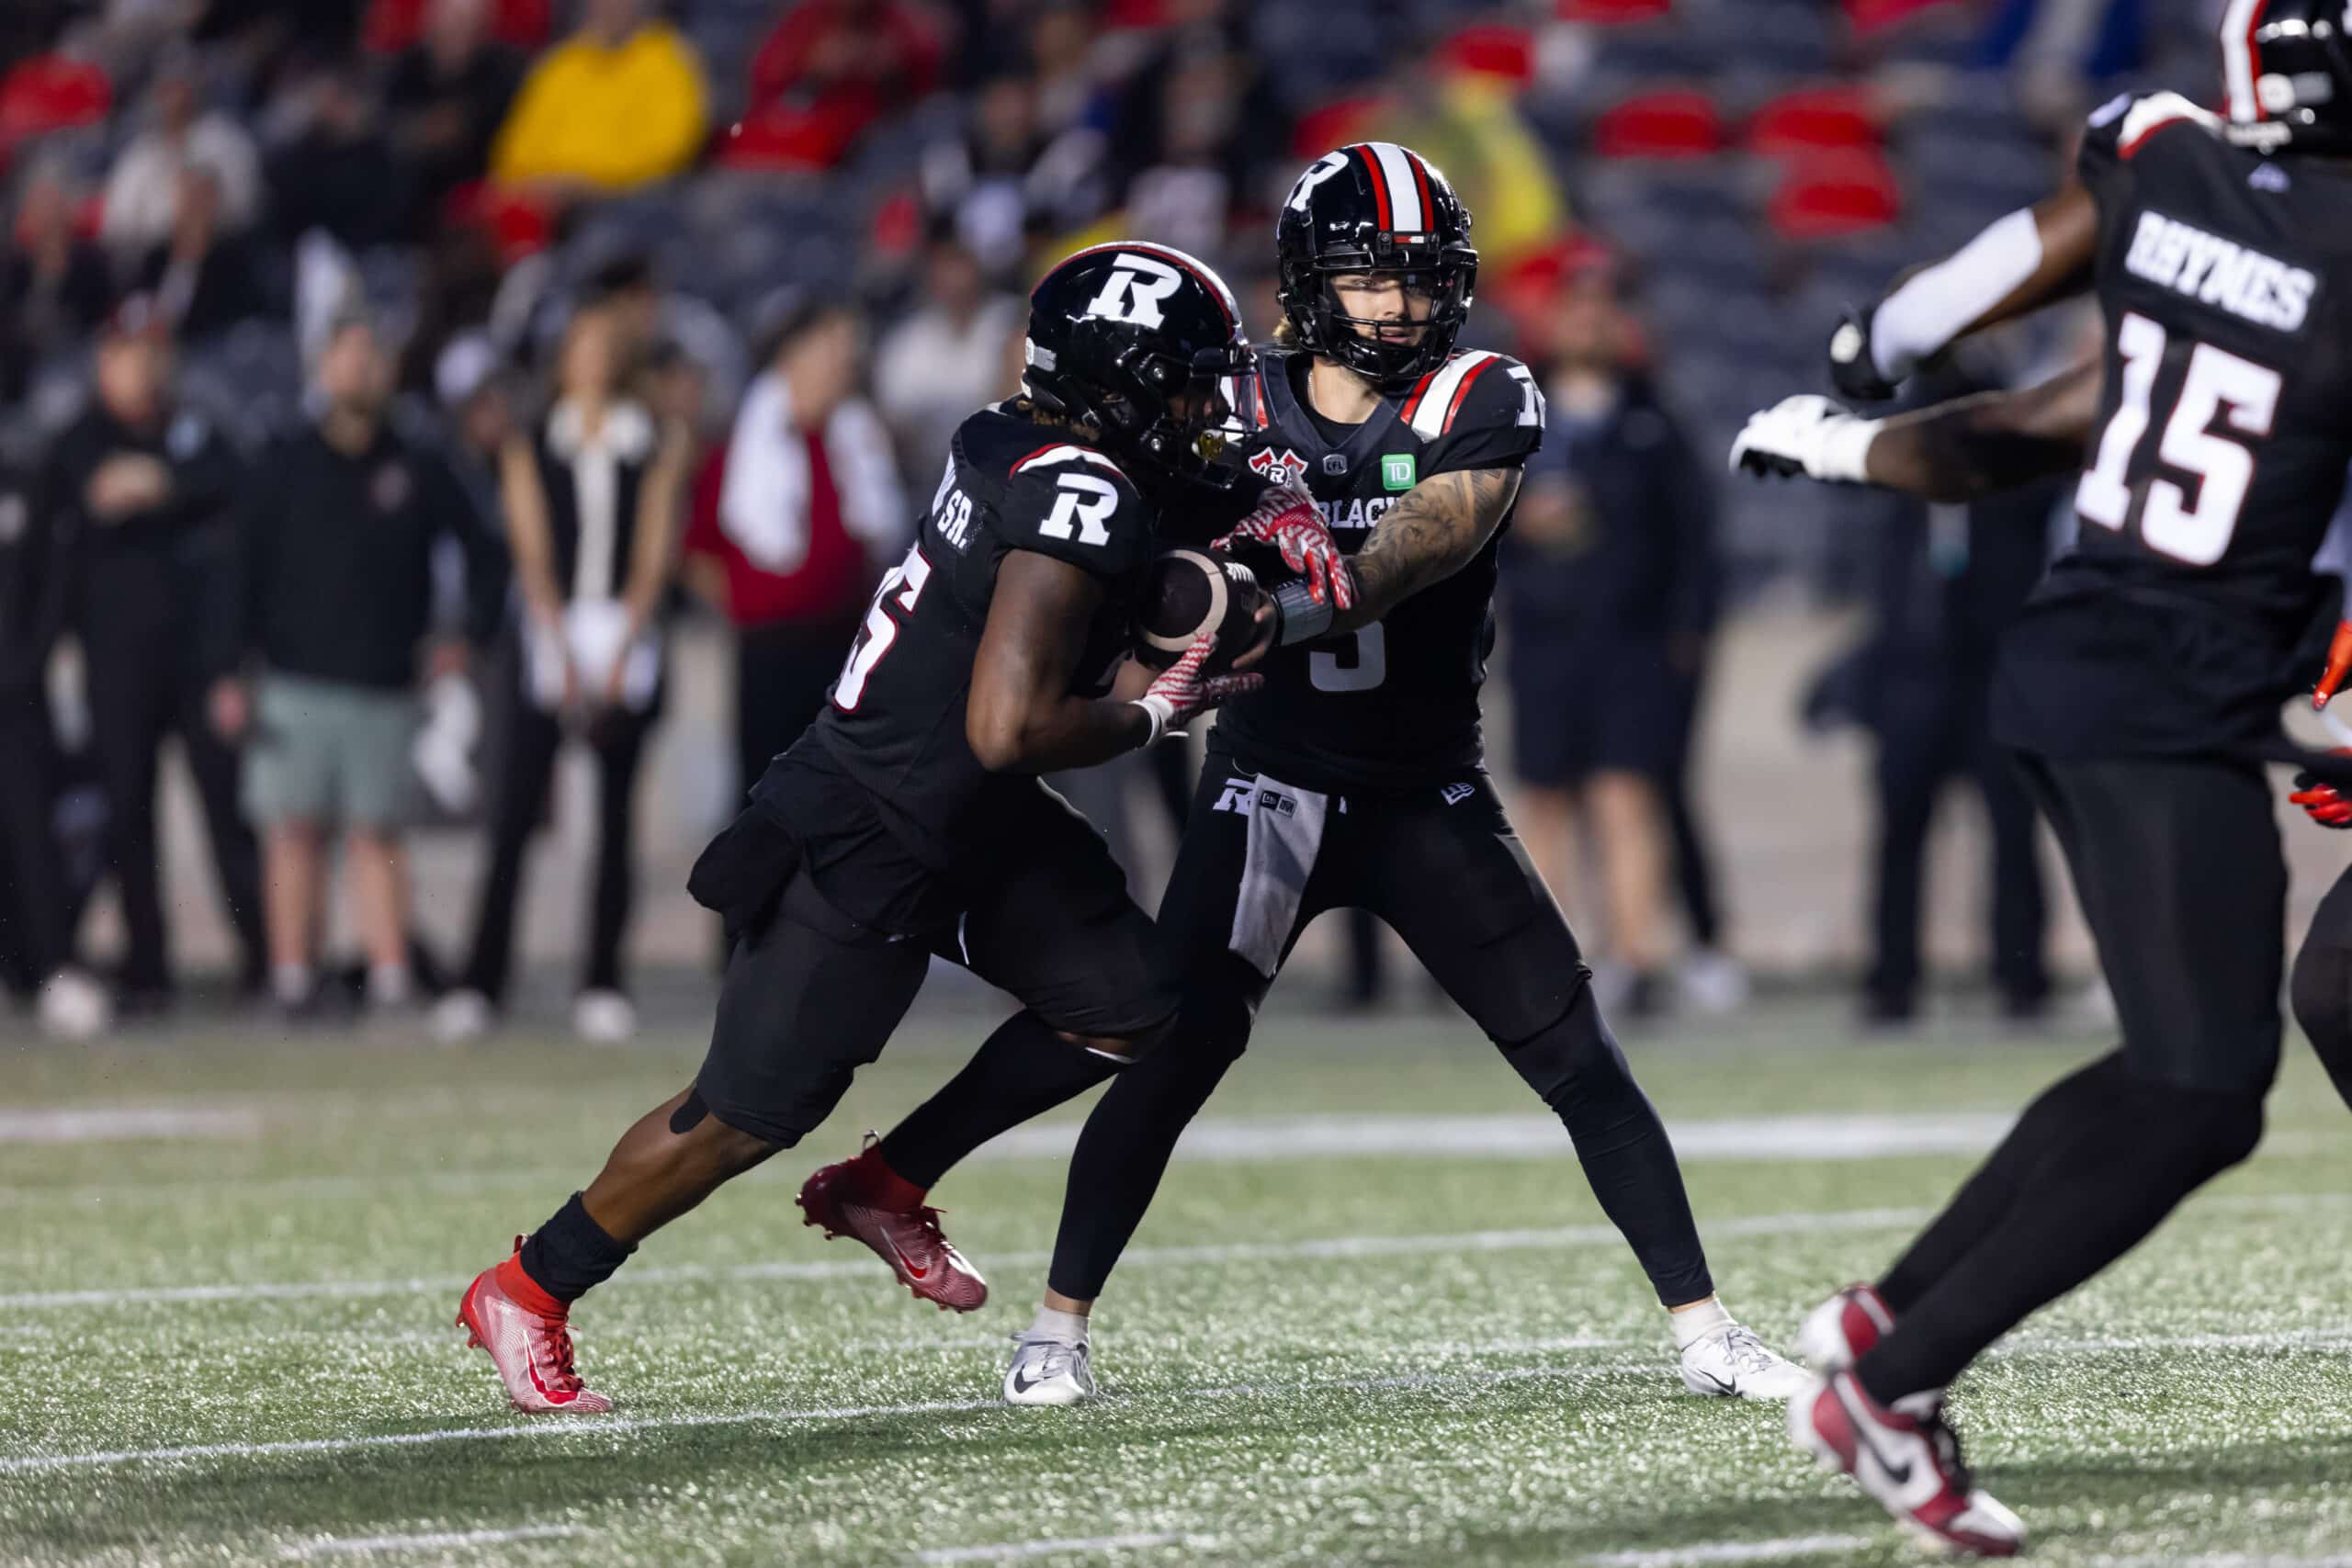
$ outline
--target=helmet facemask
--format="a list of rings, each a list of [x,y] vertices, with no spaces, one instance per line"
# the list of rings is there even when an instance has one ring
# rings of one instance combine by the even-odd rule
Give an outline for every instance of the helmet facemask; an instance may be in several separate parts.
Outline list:
[[[1281,282],[1283,305],[1302,346],[1313,354],[1341,363],[1384,389],[1395,390],[1443,364],[1453,350],[1472,303],[1477,269],[1476,254],[1464,247],[1450,247],[1433,256],[1425,251],[1402,251],[1384,255],[1339,254],[1285,266]],[[1340,300],[1334,280],[1351,276],[1397,277],[1408,295],[1408,311],[1402,319],[1351,315]],[[1410,304],[1415,295],[1430,302],[1426,319],[1413,317]],[[1392,335],[1400,326],[1415,329],[1408,336]]]

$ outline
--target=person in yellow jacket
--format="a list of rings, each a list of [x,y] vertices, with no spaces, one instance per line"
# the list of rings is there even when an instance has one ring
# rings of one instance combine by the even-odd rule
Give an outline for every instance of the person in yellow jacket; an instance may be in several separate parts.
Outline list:
[[[492,174],[501,183],[568,197],[622,192],[671,175],[691,164],[704,139],[707,115],[701,71],[689,46],[672,26],[646,17],[644,0],[588,0],[579,30],[535,62],[492,147]]]

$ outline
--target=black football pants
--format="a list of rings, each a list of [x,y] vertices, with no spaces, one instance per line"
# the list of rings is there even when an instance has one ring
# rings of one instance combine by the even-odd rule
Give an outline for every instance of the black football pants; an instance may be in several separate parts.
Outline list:
[[[1664,1302],[1679,1305],[1713,1293],[1706,1263],[1668,1137],[1596,1009],[1577,944],[1512,831],[1488,780],[1479,773],[1400,798],[1317,796],[1245,771],[1214,739],[1159,921],[1184,980],[1177,1029],[1154,1053],[1118,1075],[1088,1120],[1073,1158],[1050,1282],[1054,1291],[1085,1301],[1097,1296],[1148,1206],[1182,1132],[1247,1046],[1256,1010],[1303,928],[1327,908],[1365,908],[1395,928],[1430,974],[1565,1122],[1600,1204],[1628,1240]]]
[[[2262,1134],[2263,1100],[2278,1068],[2286,874],[2267,779],[2258,764],[2205,758],[2063,761],[2025,755],[2026,775],[2064,846],[2123,1024],[2123,1046],[2046,1089],[1943,1213],[1878,1284],[1896,1320],[1894,1331],[1857,1364],[1857,1377],[1882,1402],[1942,1386],[2028,1314],[2084,1283],[2139,1243],[2194,1190],[2250,1155]]]

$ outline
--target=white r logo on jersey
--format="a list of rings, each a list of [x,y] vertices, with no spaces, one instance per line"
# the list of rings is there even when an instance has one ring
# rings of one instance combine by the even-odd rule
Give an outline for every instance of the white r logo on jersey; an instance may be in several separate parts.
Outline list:
[[[1175,267],[1149,256],[1125,252],[1115,258],[1113,271],[1085,312],[1088,317],[1109,319],[1147,328],[1159,328],[1164,323],[1159,303],[1175,294],[1182,285],[1182,276]]]

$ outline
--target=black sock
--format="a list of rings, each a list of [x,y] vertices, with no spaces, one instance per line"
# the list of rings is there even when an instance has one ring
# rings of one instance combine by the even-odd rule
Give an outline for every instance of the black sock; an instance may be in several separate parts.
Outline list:
[[[1995,1151],[1875,1287],[1891,1312],[1900,1314],[1908,1311],[1996,1226],[2019,1200],[2035,1192],[2035,1168],[2059,1146],[2080,1107],[2092,1108],[2110,1103],[2126,1077],[2120,1048],[2051,1086],[2031,1103]]]
[[[1713,1282],[1669,1137],[1599,1013],[1588,985],[1564,1017],[1529,1040],[1501,1046],[1505,1057],[1562,1120],[1597,1201],[1628,1243],[1665,1305],[1679,1307],[1713,1295]]]
[[[920,1188],[933,1187],[963,1157],[999,1134],[1076,1097],[1118,1072],[1121,1065],[1066,1040],[1026,1010],[1001,1024],[957,1075],[882,1138],[877,1151],[891,1170]]]
[[[2118,1074],[2096,1100],[2075,1097],[2037,1124],[2037,1141],[2047,1141],[2024,1195],[1897,1320],[1894,1329],[1858,1362],[1854,1372],[1865,1390],[1882,1403],[1948,1384],[1987,1347],[2038,1308],[2079,1286],[2144,1238],[2195,1189],[2248,1156],[2259,1141],[2263,1116],[2260,1092],[2192,1089]]]
[[[585,1211],[582,1194],[576,1191],[553,1216],[522,1243],[517,1261],[526,1275],[556,1300],[569,1303],[610,1277],[635,1249],[614,1239]]]

